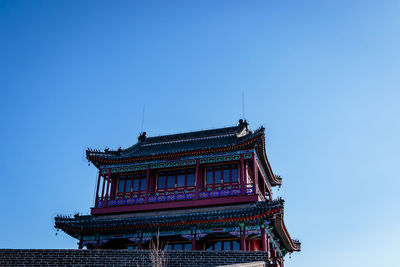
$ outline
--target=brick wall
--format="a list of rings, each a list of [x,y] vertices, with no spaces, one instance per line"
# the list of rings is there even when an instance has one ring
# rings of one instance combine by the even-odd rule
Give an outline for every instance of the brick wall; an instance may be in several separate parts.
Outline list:
[[[44,250],[22,249],[0,249],[0,266],[94,266],[122,266],[145,267],[151,267],[148,251],[109,250],[60,250],[48,249]],[[266,261],[267,256],[266,252],[223,251],[222,251],[167,251],[167,266],[172,267],[189,266],[202,267],[200,266],[210,267],[243,263]]]

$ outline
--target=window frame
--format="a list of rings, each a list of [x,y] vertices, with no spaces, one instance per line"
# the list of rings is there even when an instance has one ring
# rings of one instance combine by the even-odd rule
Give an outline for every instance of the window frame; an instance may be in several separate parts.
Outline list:
[[[128,176],[124,174],[120,174],[119,176],[118,174],[116,185],[117,185],[116,192],[117,195],[124,194],[125,194],[125,190],[127,177],[125,176]],[[123,186],[120,184],[122,179],[122,178],[120,177],[124,177],[123,180],[124,180],[123,185]],[[121,192],[120,189],[122,187],[123,187],[123,189]]]
[[[116,185],[117,185],[115,190],[117,195],[134,194],[138,194],[145,193],[147,190],[147,173],[145,172],[132,172],[130,173],[126,173],[118,174]],[[121,177],[124,177],[124,182],[123,191],[119,191],[120,187],[120,183]],[[135,180],[138,180],[138,190],[134,191],[134,186]],[[130,180],[130,189],[126,188],[128,179],[129,181]],[[142,189],[142,183],[144,180],[144,189]],[[131,178],[129,179],[128,178],[129,176]]]
[[[216,239],[218,240],[213,240],[208,242],[208,246],[206,249],[206,250],[210,250],[215,251],[215,247],[218,242],[222,243],[221,244],[221,250],[216,250],[219,251],[234,251],[234,242],[237,242],[239,245],[238,250],[240,250],[240,241],[237,239]],[[229,249],[226,249],[225,247],[225,243],[228,242],[229,242]]]
[[[192,244],[189,242],[184,242],[182,243],[179,242],[175,243],[170,243],[166,244],[164,248],[168,251],[168,250],[171,251],[179,250],[188,251],[192,250]],[[185,245],[187,245],[188,249],[187,250],[185,249]]]
[[[222,185],[230,185],[239,183],[240,178],[239,171],[239,163],[237,162],[231,162],[233,163],[205,165],[204,180],[204,184],[209,187],[211,186]],[[224,169],[225,165],[229,167],[229,178],[225,181]],[[208,176],[209,168],[212,168],[212,172],[213,178],[212,176],[213,183],[208,183]],[[220,170],[217,170],[217,172],[220,172],[221,177],[220,181],[216,184],[215,178],[216,176],[216,168],[220,168]],[[236,181],[232,181],[232,173],[233,168],[237,170],[237,179]],[[236,169],[231,167],[236,166]]]
[[[156,175],[156,191],[171,191],[180,190],[188,188],[195,188],[196,186],[196,169],[194,168],[185,168],[183,169],[176,169],[170,170],[166,169],[164,170],[159,170]],[[178,178],[182,173],[183,171],[184,177],[184,185],[182,186],[178,186]],[[164,187],[159,187],[159,180],[160,174],[163,174],[165,180],[164,181]],[[190,174],[193,174],[194,181],[193,185],[188,185],[188,178]],[[169,181],[169,176],[174,177],[174,187],[168,187]]]

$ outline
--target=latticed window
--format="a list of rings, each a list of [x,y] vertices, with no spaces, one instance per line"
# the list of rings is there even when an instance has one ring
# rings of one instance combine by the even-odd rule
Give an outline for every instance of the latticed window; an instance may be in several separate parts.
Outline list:
[[[181,188],[195,186],[195,169],[182,169],[184,170],[168,171],[162,171],[158,173],[157,182],[157,189],[163,189],[168,190],[166,189]]]
[[[171,244],[167,244],[165,248],[167,250],[192,250],[192,244],[190,243],[173,243]]]
[[[215,184],[230,183],[238,182],[238,165],[236,164],[227,164],[225,165],[220,165],[210,166],[206,168],[206,184],[209,185]]]
[[[145,173],[137,173],[139,174],[120,175],[118,181],[118,187],[117,192],[119,193],[142,192],[146,192],[147,176]]]
[[[124,190],[126,180],[126,176],[125,175],[121,175],[120,177],[119,175],[118,184],[118,193],[124,193],[125,189]]]
[[[222,241],[217,241],[209,243],[207,249],[208,250],[214,250],[218,251],[225,250],[240,250],[240,242],[237,240],[220,240]]]

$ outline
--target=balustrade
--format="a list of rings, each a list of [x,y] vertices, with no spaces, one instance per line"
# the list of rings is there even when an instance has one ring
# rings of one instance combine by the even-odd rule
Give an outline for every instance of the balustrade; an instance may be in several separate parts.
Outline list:
[[[111,197],[98,197],[97,200],[96,207],[100,208],[117,206],[141,204],[149,203],[166,202],[177,201],[192,200],[196,200],[196,193],[198,193],[198,198],[202,199],[224,197],[240,196],[244,190],[244,195],[255,195],[254,184],[252,183],[246,184],[242,187],[239,183],[235,184],[215,184],[203,188],[199,188],[197,192],[195,188],[178,189],[171,191],[159,191],[148,194],[147,203],[145,193],[133,193],[121,194]]]

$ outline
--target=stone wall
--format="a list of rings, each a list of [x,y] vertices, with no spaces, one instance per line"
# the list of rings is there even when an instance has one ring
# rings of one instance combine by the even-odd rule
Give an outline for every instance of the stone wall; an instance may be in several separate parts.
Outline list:
[[[145,267],[152,267],[149,256],[149,251],[108,250],[62,250],[46,249],[42,250],[24,249],[0,249],[0,266],[122,266]],[[241,263],[260,262],[265,262],[267,259],[267,252],[221,251],[167,251],[167,267],[193,266],[198,267],[212,267],[224,265],[229,265]]]

